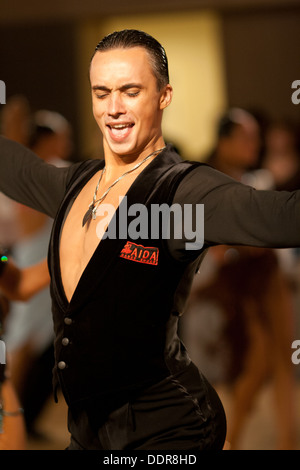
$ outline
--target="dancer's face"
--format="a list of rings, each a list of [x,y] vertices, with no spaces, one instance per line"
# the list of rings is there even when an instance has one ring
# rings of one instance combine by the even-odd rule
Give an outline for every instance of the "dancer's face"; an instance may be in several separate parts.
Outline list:
[[[161,125],[163,109],[171,102],[172,94],[172,89],[169,84],[158,91],[157,80],[154,75],[148,52],[141,46],[127,49],[119,48],[96,53],[91,63],[90,76],[94,117],[103,135],[105,151],[117,155],[138,155],[155,150],[155,145],[162,138]]]

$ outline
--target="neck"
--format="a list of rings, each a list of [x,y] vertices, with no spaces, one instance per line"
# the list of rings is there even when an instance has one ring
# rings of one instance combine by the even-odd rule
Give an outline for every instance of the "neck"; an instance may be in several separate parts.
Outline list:
[[[121,174],[131,169],[137,164],[142,161],[148,156],[154,152],[159,150],[165,147],[165,143],[162,137],[154,142],[149,143],[148,145],[141,150],[134,151],[128,154],[119,154],[114,152],[104,143],[104,149],[106,173],[106,178],[112,178],[117,177]],[[158,153],[150,157],[145,163],[145,165],[151,162],[158,154]],[[141,166],[144,168],[144,165]]]

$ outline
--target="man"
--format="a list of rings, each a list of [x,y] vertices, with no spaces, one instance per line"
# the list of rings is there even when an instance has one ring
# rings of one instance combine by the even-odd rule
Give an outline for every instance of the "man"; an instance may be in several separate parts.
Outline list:
[[[161,126],[163,111],[171,102],[172,90],[169,81],[166,55],[162,47],[155,39],[140,31],[126,30],[109,35],[98,44],[90,65],[90,76],[94,115],[103,135],[105,161],[86,161],[65,169],[52,168],[38,159],[26,149],[5,139],[0,139],[0,189],[8,195],[55,218],[49,249],[49,262],[55,334],[55,384],[59,382],[69,407],[70,449],[157,449],[180,450],[221,449],[224,443],[226,428],[224,412],[216,393],[193,364],[177,335],[178,316],[182,314],[193,275],[210,245],[229,243],[262,246],[299,246],[300,221],[296,217],[300,201],[300,193],[257,192],[204,165],[182,161],[170,145],[165,147]],[[196,215],[197,204],[205,204],[204,244],[191,243],[191,249],[186,249],[187,236],[156,237],[143,232],[138,240],[133,233],[123,238],[124,223],[119,225],[117,237],[107,236],[113,223],[122,219],[121,207],[125,199],[129,211],[136,204],[149,210],[157,204],[191,204]],[[108,219],[103,212],[98,216],[103,201],[116,209]],[[108,230],[99,242],[99,225],[102,221],[104,228],[109,221]]]

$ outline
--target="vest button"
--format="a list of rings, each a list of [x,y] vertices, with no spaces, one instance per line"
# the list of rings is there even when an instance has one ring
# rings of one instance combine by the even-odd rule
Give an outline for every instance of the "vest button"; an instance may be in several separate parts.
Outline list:
[[[64,337],[62,340],[62,344],[63,346],[67,346],[69,343],[70,342],[68,338]]]
[[[64,323],[67,325],[71,325],[73,321],[72,320],[71,318],[67,317],[64,318]]]
[[[58,364],[58,368],[61,370],[65,369],[67,365],[66,364],[64,361],[60,361]]]

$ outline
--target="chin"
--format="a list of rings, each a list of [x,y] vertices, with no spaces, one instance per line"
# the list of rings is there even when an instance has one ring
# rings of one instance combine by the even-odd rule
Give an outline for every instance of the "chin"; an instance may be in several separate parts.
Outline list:
[[[120,157],[129,155],[133,155],[140,152],[138,146],[131,143],[122,142],[116,143],[118,142],[109,142],[108,147],[112,153],[113,153],[120,156]]]
[[[115,146],[111,146],[110,149],[113,153],[121,157],[125,157],[134,153],[134,151],[131,147]]]

